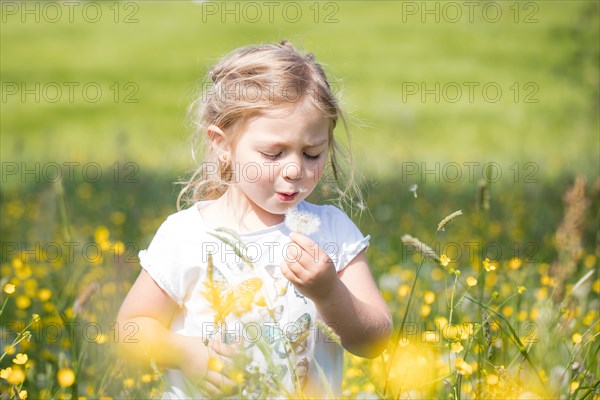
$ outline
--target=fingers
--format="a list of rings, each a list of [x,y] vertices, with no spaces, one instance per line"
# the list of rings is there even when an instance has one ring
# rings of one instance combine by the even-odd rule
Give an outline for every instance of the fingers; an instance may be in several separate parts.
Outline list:
[[[219,372],[209,370],[206,375],[206,379],[201,383],[201,387],[212,397],[222,396],[233,393],[237,390],[237,386],[235,382],[230,379],[226,376]]]
[[[288,257],[287,261],[296,261],[306,266],[306,265],[321,263],[327,263],[330,259],[328,254],[320,247],[318,243],[312,240],[306,236],[295,232],[293,232],[290,236],[292,245],[288,246]]]
[[[219,355],[225,357],[230,358],[234,357],[239,354],[239,349],[235,345],[227,344],[223,342],[219,341],[213,339],[209,341],[208,347]]]

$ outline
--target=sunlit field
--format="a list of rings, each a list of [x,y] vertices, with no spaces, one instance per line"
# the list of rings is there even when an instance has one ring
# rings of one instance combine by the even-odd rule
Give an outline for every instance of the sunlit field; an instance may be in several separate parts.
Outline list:
[[[194,164],[190,154],[186,110],[208,67],[216,58],[243,44],[289,39],[313,51],[337,80],[349,117],[357,167],[363,176],[363,200],[347,211],[371,241],[367,254],[374,276],[394,318],[394,335],[384,354],[370,361],[346,353],[343,388],[344,398],[557,399],[600,399],[599,156],[599,7],[595,1],[498,2],[499,18],[485,2],[477,2],[471,21],[463,3],[429,2],[434,14],[424,13],[424,2],[302,2],[299,20],[277,14],[252,21],[239,2],[239,21],[222,13],[221,3],[181,2],[96,2],[103,15],[94,23],[78,2],[70,22],[67,7],[53,2],[64,14],[55,20],[46,3],[30,2],[28,15],[23,2],[1,2],[1,127],[0,387],[2,399],[152,398],[160,396],[165,387],[162,368],[152,363],[137,363],[121,355],[117,343],[135,340],[135,326],[124,336],[115,324],[117,310],[140,270],[138,251],[146,248],[161,222],[176,209],[177,183],[187,177]],[[309,198],[315,202],[336,202],[325,184]]]

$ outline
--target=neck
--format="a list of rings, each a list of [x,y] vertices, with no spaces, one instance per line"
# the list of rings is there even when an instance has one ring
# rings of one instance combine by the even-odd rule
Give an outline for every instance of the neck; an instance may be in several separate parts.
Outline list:
[[[252,201],[242,192],[234,186],[231,186],[224,194],[213,203],[214,218],[215,226],[225,226],[240,232],[252,231],[266,228],[281,223],[284,219],[283,215],[272,214],[264,210]]]

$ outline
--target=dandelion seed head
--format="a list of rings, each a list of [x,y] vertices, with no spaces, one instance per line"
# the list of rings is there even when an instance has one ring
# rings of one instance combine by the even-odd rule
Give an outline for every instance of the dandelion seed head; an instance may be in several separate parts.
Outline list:
[[[308,212],[300,211],[295,208],[287,211],[285,215],[285,223],[288,228],[293,232],[300,233],[304,235],[309,235],[317,231],[318,231],[321,222],[318,216],[314,214]]]
[[[413,184],[409,187],[409,191],[413,193],[414,197],[414,198],[418,198],[417,189],[418,189],[418,185],[417,184]]]

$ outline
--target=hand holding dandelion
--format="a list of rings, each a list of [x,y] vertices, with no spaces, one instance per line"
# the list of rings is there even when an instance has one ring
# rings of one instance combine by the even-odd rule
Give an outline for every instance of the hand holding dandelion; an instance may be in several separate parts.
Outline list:
[[[320,224],[320,220],[318,216],[314,214],[307,212],[300,211],[296,208],[292,208],[287,211],[285,215],[285,223],[290,231],[300,233],[304,235],[309,235],[319,230]]]
[[[334,290],[341,282],[336,272],[333,262],[327,253],[318,244],[302,234],[294,232],[290,235],[291,243],[288,247],[288,253],[281,265],[282,274],[297,288],[299,292],[316,302],[322,301],[332,294]]]

